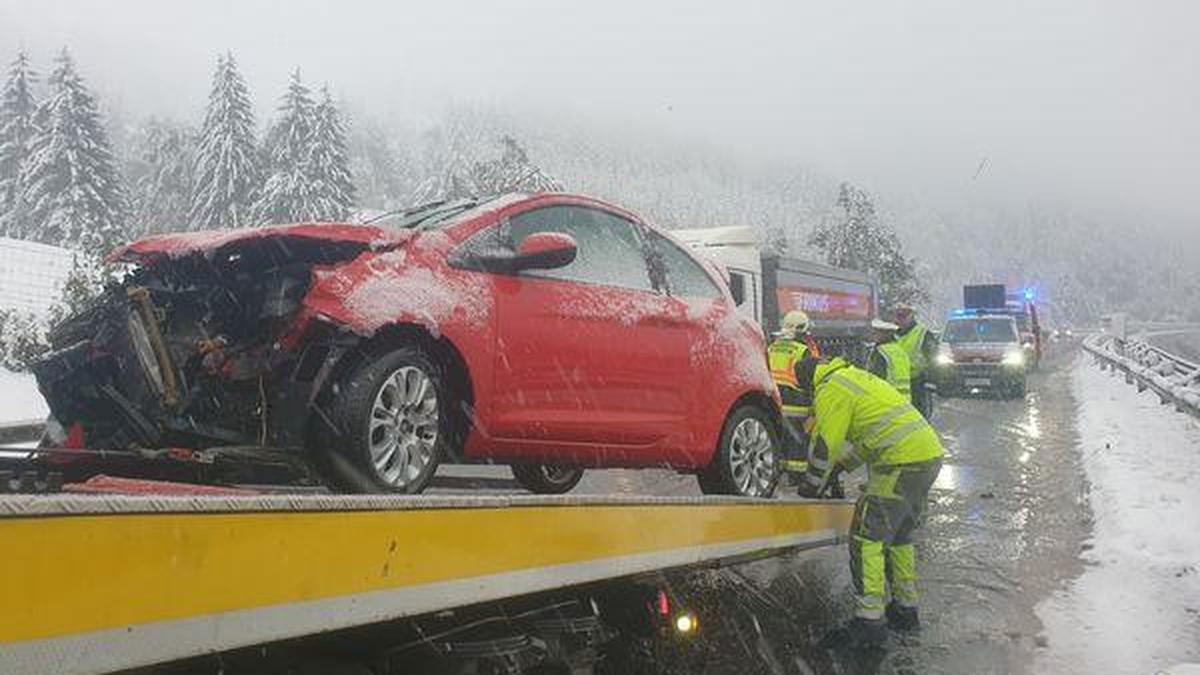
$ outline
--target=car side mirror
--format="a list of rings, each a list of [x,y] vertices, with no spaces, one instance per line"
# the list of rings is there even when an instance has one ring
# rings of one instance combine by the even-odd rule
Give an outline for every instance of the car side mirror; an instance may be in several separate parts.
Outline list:
[[[571,264],[577,256],[577,244],[571,236],[560,232],[535,232],[525,237],[517,247],[516,255],[512,260],[512,268],[516,271],[535,269],[558,269]]]

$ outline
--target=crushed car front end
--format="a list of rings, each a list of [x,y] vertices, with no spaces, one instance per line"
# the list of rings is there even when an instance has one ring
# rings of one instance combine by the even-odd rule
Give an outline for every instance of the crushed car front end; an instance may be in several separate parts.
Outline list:
[[[50,336],[52,351],[32,368],[52,413],[47,432],[49,444],[108,449],[163,447],[196,448],[245,445],[289,447],[303,445],[302,411],[320,391],[322,379],[354,338],[332,325],[318,321],[303,303],[317,271],[334,268],[369,252],[400,245],[375,228],[336,229],[343,226],[300,226],[208,235],[194,234],[134,243],[114,256],[133,265],[120,282],[109,286],[90,308],[58,325]]]

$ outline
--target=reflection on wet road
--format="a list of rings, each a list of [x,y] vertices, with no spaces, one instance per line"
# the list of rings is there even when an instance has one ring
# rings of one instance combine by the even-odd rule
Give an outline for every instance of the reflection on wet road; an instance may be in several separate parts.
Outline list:
[[[680,581],[675,591],[699,610],[705,628],[703,641],[660,662],[658,673],[801,673],[1026,673],[1042,639],[1033,607],[1051,591],[1079,573],[1079,549],[1089,529],[1083,473],[1079,465],[1070,369],[1073,351],[1061,355],[1048,358],[1041,373],[1032,375],[1028,397],[1019,401],[956,399],[940,401],[935,421],[950,455],[932,492],[927,522],[920,539],[923,630],[914,637],[892,638],[887,650],[864,654],[842,649],[828,650],[819,643],[827,628],[847,620],[851,614],[845,551],[832,550],[787,560],[769,560],[724,570],[695,573]],[[586,475],[577,493],[698,494],[693,478],[665,471],[595,471]],[[517,490],[501,467],[455,467],[445,472],[489,476],[489,487]],[[438,491],[470,487],[440,483]]]
[[[1089,528],[1084,481],[1077,454],[1076,411],[1070,381],[1070,355],[1063,354],[1031,379],[1030,392],[1024,401],[942,400],[935,420],[950,455],[932,493],[927,524],[920,539],[924,629],[916,636],[892,638],[887,650],[864,653],[842,648],[830,650],[819,644],[826,628],[847,620],[851,614],[845,552],[831,551],[792,561],[768,561],[714,573],[697,585],[696,599],[712,617],[705,666],[667,667],[667,672],[896,674],[937,673],[1027,673],[1043,638],[1033,609],[1037,602],[1080,572],[1078,553]]]

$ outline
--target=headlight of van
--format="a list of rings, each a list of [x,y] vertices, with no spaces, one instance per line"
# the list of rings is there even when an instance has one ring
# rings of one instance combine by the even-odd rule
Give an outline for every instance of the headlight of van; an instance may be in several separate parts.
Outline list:
[[[949,347],[945,345],[941,345],[937,353],[934,358],[934,364],[938,366],[948,366],[954,364],[954,358],[953,353]]]
[[[1022,349],[1011,349],[1005,353],[1002,362],[1005,366],[1016,367],[1024,367],[1026,359]]]

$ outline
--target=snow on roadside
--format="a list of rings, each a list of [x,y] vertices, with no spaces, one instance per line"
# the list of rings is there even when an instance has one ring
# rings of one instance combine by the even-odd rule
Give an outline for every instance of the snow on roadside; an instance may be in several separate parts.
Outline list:
[[[44,400],[37,388],[34,377],[26,373],[16,373],[0,368],[0,423],[44,418],[47,414],[47,408]]]
[[[1085,572],[1068,587],[1039,604],[1036,611],[1045,627],[1046,648],[1039,653],[1035,671],[1049,673],[1149,673],[1182,662],[1200,662],[1200,529],[1195,522],[1200,511],[1200,422],[1160,404],[1152,393],[1137,394],[1137,389],[1080,357],[1074,376],[1076,400],[1080,401],[1079,428],[1084,466],[1090,486],[1089,500],[1095,521],[1089,550],[1084,552]]]

